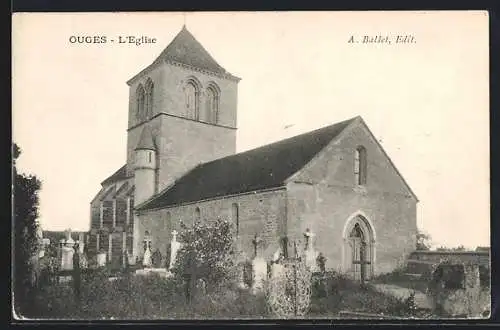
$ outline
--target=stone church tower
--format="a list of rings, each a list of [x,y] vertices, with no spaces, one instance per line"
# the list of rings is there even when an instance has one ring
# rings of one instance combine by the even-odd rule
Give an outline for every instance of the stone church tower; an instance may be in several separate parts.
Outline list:
[[[138,206],[172,184],[178,178],[197,165],[235,153],[236,148],[237,86],[240,79],[230,74],[220,66],[184,26],[178,34],[153,63],[129,80],[129,114],[127,138],[127,163],[126,168],[127,176],[134,176],[135,195],[134,206]],[[138,246],[142,235],[136,231],[133,237],[138,239],[134,246]]]
[[[145,234],[140,228],[139,220],[133,210],[152,198],[199,164],[234,154],[236,150],[237,88],[240,78],[233,76],[220,66],[184,26],[172,41],[151,64],[142,70],[128,81],[129,93],[126,164],[102,182],[102,187],[91,203],[91,227],[89,239],[90,254],[107,253],[107,261],[116,266],[122,263],[125,251],[129,256],[137,257],[142,251],[141,243]]]
[[[219,65],[184,26],[180,32],[154,62],[127,82],[129,86],[129,112],[127,144],[127,176],[137,174],[135,191],[142,191],[135,199],[136,206],[171,184],[177,178],[196,165],[235,153],[236,147],[237,95],[237,85],[240,79],[230,74]],[[145,165],[143,157],[155,158]]]

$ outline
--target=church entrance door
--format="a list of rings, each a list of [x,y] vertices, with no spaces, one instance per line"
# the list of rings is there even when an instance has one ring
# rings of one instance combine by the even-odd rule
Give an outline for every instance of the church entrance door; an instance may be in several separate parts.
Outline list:
[[[352,260],[352,265],[353,275],[354,279],[360,281],[364,282],[367,278],[367,268],[371,264],[370,260],[366,258],[367,256],[366,249],[367,245],[364,239],[363,234],[360,228],[356,225],[351,234]]]
[[[373,273],[373,257],[374,241],[371,229],[368,223],[362,217],[357,217],[348,228],[345,239],[346,246],[345,251],[345,265],[348,273],[352,279],[363,282],[370,279]]]

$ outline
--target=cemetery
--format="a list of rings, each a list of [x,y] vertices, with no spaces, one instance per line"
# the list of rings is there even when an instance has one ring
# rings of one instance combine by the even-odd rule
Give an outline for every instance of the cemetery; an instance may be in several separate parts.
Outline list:
[[[367,319],[429,318],[444,317],[475,318],[489,316],[489,282],[481,281],[478,264],[443,259],[434,263],[431,277],[405,273],[403,268],[365,282],[355,281],[347,276],[325,268],[325,256],[314,248],[314,233],[307,229],[304,233],[304,240],[293,244],[293,251],[277,250],[272,261],[268,263],[262,256],[262,239],[256,234],[252,241],[254,255],[252,259],[241,261],[237,249],[233,246],[228,223],[219,219],[215,224],[200,224],[171,233],[170,256],[162,256],[156,251],[151,251],[151,245],[147,235],[143,241],[144,257],[139,263],[127,259],[126,266],[118,270],[111,268],[104,252],[93,261],[86,260],[85,236],[81,233],[76,241],[69,230],[65,238],[57,242],[57,252],[46,253],[50,242],[40,236],[39,268],[34,280],[39,293],[36,299],[37,309],[43,318],[95,319],[201,319],[246,318],[288,319],[292,318]],[[168,258],[168,262],[162,264],[159,260]],[[53,262],[46,262],[49,256]],[[404,277],[409,285],[404,285]]]

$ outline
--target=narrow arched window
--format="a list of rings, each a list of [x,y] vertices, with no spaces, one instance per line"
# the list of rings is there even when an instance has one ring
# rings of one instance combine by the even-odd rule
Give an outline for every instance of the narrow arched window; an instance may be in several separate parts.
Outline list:
[[[360,146],[355,150],[354,167],[355,181],[357,185],[362,185],[366,184],[367,176],[367,159],[366,150],[364,147]]]
[[[206,95],[206,109],[208,122],[212,123],[216,124],[218,121],[219,109],[219,95],[218,90],[214,87],[216,86],[210,86],[207,88]]]
[[[165,217],[164,227],[165,229],[166,230],[171,227],[171,213],[168,211],[167,210]]]
[[[142,84],[138,86],[136,93],[136,103],[137,101],[136,107],[137,107],[136,111],[136,115],[137,119],[141,121],[144,120],[145,102],[145,91],[142,85]]]
[[[199,93],[198,88],[193,81],[189,81],[186,85],[184,90],[185,94],[185,103],[186,113],[188,118],[198,120],[199,118],[199,114],[198,103]]]
[[[195,221],[197,222],[201,220],[201,212],[199,207],[196,207],[195,212]]]
[[[146,113],[145,117],[148,119],[152,117],[153,113],[154,87],[154,85],[151,79],[148,79],[145,86],[146,86],[145,91],[145,113]]]
[[[232,206],[232,213],[231,211],[232,222],[234,223],[236,230],[236,236],[240,235],[239,234],[239,208],[237,203],[233,203]]]

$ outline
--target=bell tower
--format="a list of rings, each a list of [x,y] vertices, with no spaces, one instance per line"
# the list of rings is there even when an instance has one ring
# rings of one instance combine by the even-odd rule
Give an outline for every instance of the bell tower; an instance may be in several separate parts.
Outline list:
[[[140,205],[171,185],[176,180],[199,164],[234,154],[236,150],[237,96],[237,89],[240,78],[233,76],[217,63],[207,51],[184,26],[171,42],[152,63],[128,81],[129,91],[129,105],[127,139],[127,163],[125,167],[126,177],[133,177],[134,187],[134,207]],[[144,233],[138,217],[134,214],[133,253],[134,257],[142,254],[141,245]]]
[[[217,63],[207,51],[184,26],[172,41],[150,65],[128,81],[129,89],[129,112],[127,148],[127,172],[128,176],[154,177],[153,195],[166,188],[178,178],[199,164],[236,153],[237,87],[240,78],[233,76]],[[154,149],[137,149],[144,134],[150,134]],[[145,165],[143,157],[149,158],[148,153],[156,160]],[[135,198],[135,205],[141,203],[141,198]],[[151,193],[151,187],[147,186],[146,196]],[[135,193],[141,195],[140,188],[136,186]],[[141,162],[141,170],[136,170],[138,162]],[[144,133],[147,125],[149,132]]]

